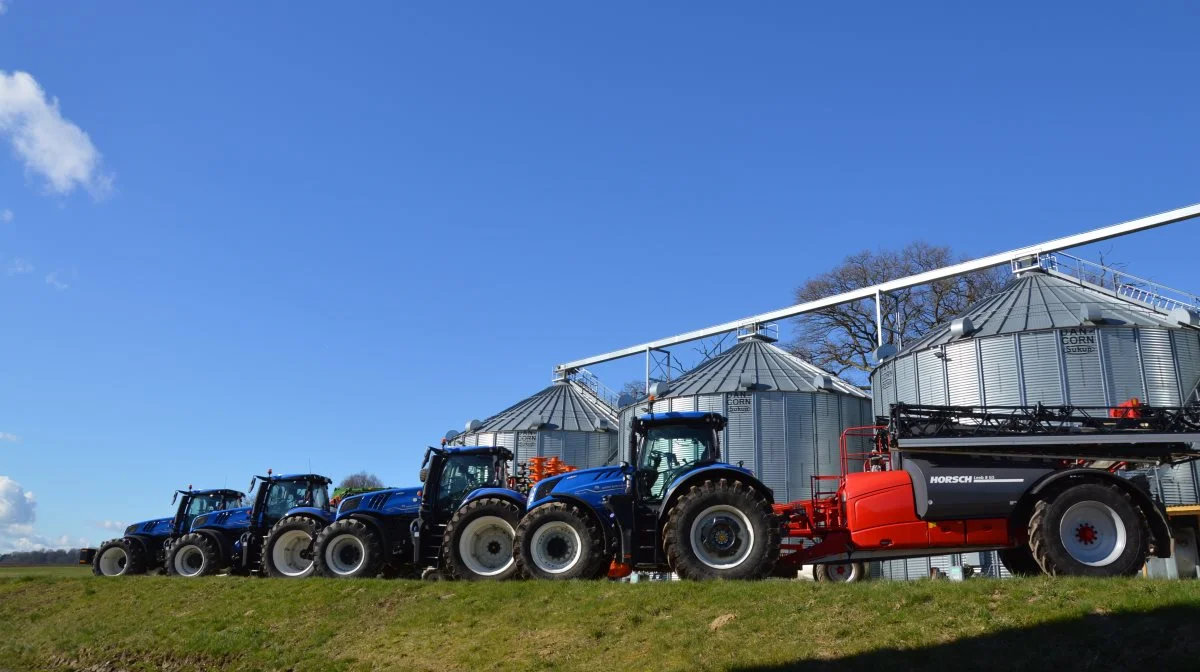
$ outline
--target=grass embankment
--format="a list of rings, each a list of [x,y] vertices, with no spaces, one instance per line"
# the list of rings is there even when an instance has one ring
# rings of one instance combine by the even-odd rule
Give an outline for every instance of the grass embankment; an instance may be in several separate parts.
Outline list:
[[[81,577],[91,575],[91,567],[82,565],[6,565],[0,567],[0,579],[11,577],[38,576]]]
[[[0,579],[0,669],[287,669],[304,670],[667,669],[814,670],[943,668],[972,669],[1195,669],[1200,666],[1200,582],[1051,580],[875,582],[845,587],[804,582],[634,584],[518,582],[491,584],[307,580],[299,582],[221,577],[192,581],[161,577],[111,579],[26,576]]]

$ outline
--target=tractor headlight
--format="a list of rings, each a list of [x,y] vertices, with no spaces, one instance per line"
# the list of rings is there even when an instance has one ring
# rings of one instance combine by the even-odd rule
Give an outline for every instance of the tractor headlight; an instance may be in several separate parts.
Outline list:
[[[203,525],[207,524],[210,518],[210,514],[206,514],[198,517],[194,519],[193,523],[193,527],[203,526]]]
[[[133,524],[128,526],[125,530],[124,535],[130,535],[135,533],[137,528],[137,524]]]

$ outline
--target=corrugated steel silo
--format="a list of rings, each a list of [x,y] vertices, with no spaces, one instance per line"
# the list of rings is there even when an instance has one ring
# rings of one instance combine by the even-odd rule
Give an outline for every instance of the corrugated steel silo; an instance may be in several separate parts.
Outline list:
[[[668,384],[669,392],[654,403],[654,411],[715,411],[727,416],[728,424],[721,439],[724,460],[751,468],[760,480],[773,490],[776,503],[810,497],[812,475],[837,475],[840,470],[840,435],[844,428],[872,424],[869,395],[853,385],[771,344],[773,339],[760,332],[742,336],[736,346],[702,364]],[[633,417],[646,412],[645,400],[626,406],[620,410],[622,459],[627,459],[628,433]],[[866,447],[855,444],[854,452],[865,452]]]
[[[507,447],[513,451],[519,463],[536,456],[555,457],[582,469],[616,462],[618,453],[617,414],[613,407],[591,389],[575,380],[563,379],[485,420],[468,422],[465,431],[452,439],[452,445],[490,445]]]
[[[936,328],[877,367],[871,376],[875,413],[884,416],[895,402],[947,405],[1034,405],[1115,406],[1135,397],[1150,405],[1177,406],[1195,396],[1200,379],[1200,335],[1194,315],[1186,311],[1164,312],[1147,303],[1128,298],[1065,274],[1034,267],[1018,273],[1008,287],[970,307],[963,315]],[[1194,465],[1158,469],[1160,493],[1168,504],[1200,502]],[[884,576],[900,575],[899,561],[882,563]]]

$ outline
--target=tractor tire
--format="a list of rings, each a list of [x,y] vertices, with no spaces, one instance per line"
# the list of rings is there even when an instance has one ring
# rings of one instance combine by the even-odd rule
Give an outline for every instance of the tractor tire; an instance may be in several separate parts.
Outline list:
[[[842,563],[834,563],[818,564],[813,567],[813,579],[818,582],[847,583],[852,583],[865,581],[869,578],[866,566],[861,562],[846,562]]]
[[[1127,495],[1115,486],[1088,483],[1067,488],[1050,498],[1036,501],[1028,524],[1029,547],[1033,557],[1044,572],[1052,576],[1080,576],[1107,577],[1136,575],[1143,565],[1148,552],[1148,531],[1142,515]]]
[[[316,574],[329,578],[371,578],[379,575],[385,560],[383,545],[376,531],[360,520],[350,518],[338,521],[326,527],[317,535],[313,550],[313,558]]]
[[[537,508],[522,519],[516,530],[516,565],[521,575],[530,578],[559,580],[578,579],[596,579],[606,575],[610,559],[605,547],[603,532],[596,521],[578,506],[562,502],[553,502]]]
[[[1027,545],[1023,545],[1018,547],[1002,549],[997,552],[1000,561],[1010,574],[1019,577],[1029,577],[1042,575],[1043,571]]]
[[[127,538],[109,540],[99,548],[93,560],[93,574],[97,576],[125,576],[146,573],[146,561],[145,552],[140,543],[135,540]]]
[[[210,576],[216,574],[222,566],[220,549],[210,537],[197,533],[188,533],[171,545],[166,557],[165,564],[168,575],[188,577]]]
[[[501,498],[481,498],[465,504],[452,516],[445,530],[442,554],[443,565],[452,577],[462,580],[504,580],[516,577],[518,570],[514,555],[515,536],[522,510],[509,500]]]
[[[275,578],[303,578],[312,575],[315,569],[313,554],[314,543],[323,526],[318,520],[308,516],[289,516],[278,521],[270,530],[263,545],[262,566],[267,576]]]
[[[770,575],[780,552],[780,531],[768,499],[742,481],[708,480],[690,487],[671,507],[664,530],[664,548],[670,568],[682,578],[696,580],[723,579],[756,580]]]

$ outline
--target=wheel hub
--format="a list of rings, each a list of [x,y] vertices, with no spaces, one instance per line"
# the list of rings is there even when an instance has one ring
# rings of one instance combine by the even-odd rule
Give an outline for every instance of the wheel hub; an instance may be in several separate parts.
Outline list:
[[[562,559],[566,554],[569,547],[566,541],[560,537],[554,537],[547,541],[546,550],[548,555],[555,559]]]
[[[1094,526],[1088,523],[1083,524],[1079,525],[1076,531],[1076,536],[1079,541],[1087,546],[1096,543],[1099,536]]]
[[[499,542],[495,541],[492,541],[487,544],[487,553],[494,555],[499,554],[501,550],[501,546]]]

